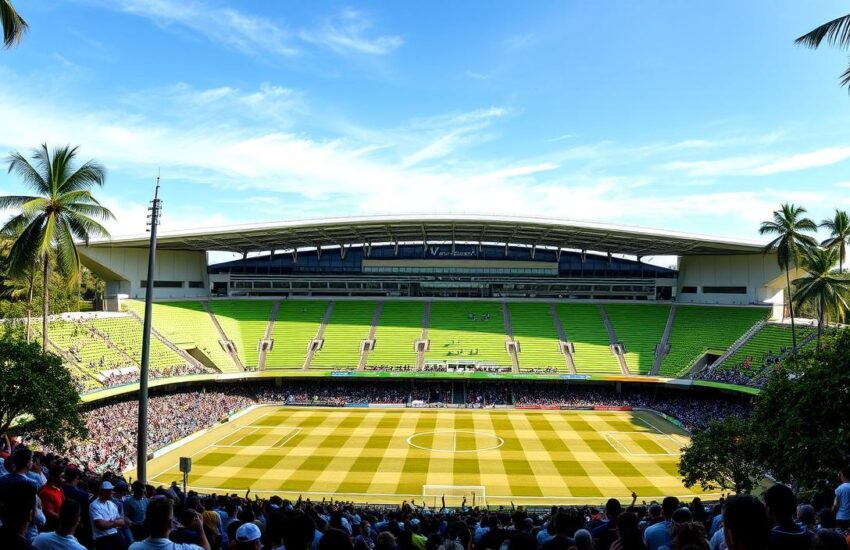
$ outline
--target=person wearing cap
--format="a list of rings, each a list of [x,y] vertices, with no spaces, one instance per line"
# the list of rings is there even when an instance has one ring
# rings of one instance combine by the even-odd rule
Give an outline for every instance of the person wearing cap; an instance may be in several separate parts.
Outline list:
[[[114,487],[109,481],[102,481],[98,496],[89,506],[95,550],[124,550],[127,546],[117,529],[124,526],[124,520],[112,499]]]
[[[239,550],[261,550],[261,539],[262,535],[258,526],[253,523],[245,523],[236,530],[236,548]]]
[[[148,538],[130,545],[129,550],[210,550],[210,544],[204,532],[201,516],[192,510],[194,517],[189,527],[197,531],[200,545],[191,543],[179,543],[171,541],[169,537],[173,527],[173,505],[170,499],[162,497],[153,497],[147,506],[145,523],[149,532]]]

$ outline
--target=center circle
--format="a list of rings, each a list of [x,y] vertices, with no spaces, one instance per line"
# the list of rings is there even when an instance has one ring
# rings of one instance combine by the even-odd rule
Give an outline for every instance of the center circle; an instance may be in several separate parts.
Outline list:
[[[459,453],[472,452],[479,452],[499,449],[504,443],[504,439],[492,432],[467,430],[460,430],[446,429],[415,433],[407,439],[408,444],[415,448],[435,452]]]

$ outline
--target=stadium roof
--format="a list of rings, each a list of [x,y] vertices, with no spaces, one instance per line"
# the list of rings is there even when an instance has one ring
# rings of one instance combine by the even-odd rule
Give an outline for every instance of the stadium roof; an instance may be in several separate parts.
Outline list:
[[[458,215],[402,215],[359,217],[347,217],[251,224],[213,228],[159,233],[157,246],[161,249],[179,250],[251,252],[380,243],[465,242],[540,246],[646,256],[653,255],[674,255],[751,254],[761,252],[763,245],[759,242],[628,226],[544,218],[462,214]],[[128,247],[147,248],[149,236],[143,235],[134,237],[121,237],[92,241],[91,247]]]

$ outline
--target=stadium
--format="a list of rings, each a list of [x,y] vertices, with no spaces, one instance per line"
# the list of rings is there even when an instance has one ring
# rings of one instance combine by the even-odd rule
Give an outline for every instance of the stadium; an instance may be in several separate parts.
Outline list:
[[[783,279],[775,258],[758,243],[632,227],[548,219],[460,215],[422,215],[297,221],[161,234],[158,240],[150,364],[154,400],[209,399],[228,403],[203,413],[197,424],[164,435],[151,446],[150,480],[165,485],[179,479],[178,457],[194,458],[188,487],[207,493],[250,488],[258,495],[338,497],[357,502],[386,503],[445,497],[452,506],[475,497],[479,505],[586,503],[613,496],[626,500],[633,491],[656,500],[668,495],[719,499],[720,494],[683,486],[677,470],[680,451],[689,441],[689,429],[706,424],[687,409],[710,408],[709,418],[744,411],[766,375],[791,352],[790,330],[784,322]],[[65,313],[50,320],[50,349],[62,356],[94,418],[126,403],[138,390],[148,239],[144,236],[93,241],[80,248],[82,263],[106,282],[103,312]],[[107,459],[85,445],[93,466],[133,471],[132,437]],[[241,253],[242,259],[209,264],[210,252]],[[815,330],[802,326],[798,348],[810,344]],[[659,267],[642,259],[672,256],[671,267]]]

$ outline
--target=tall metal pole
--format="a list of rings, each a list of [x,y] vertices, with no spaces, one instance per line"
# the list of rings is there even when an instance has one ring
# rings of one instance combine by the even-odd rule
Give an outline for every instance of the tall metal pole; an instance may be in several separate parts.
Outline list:
[[[151,203],[149,219],[150,233],[149,259],[146,285],[145,308],[141,360],[140,384],[139,391],[137,453],[137,478],[141,483],[146,483],[147,435],[149,356],[150,349],[153,295],[157,231],[161,209],[161,202],[159,198],[160,179],[158,175],[154,198]]]

